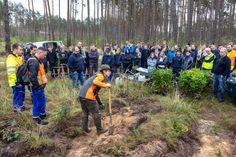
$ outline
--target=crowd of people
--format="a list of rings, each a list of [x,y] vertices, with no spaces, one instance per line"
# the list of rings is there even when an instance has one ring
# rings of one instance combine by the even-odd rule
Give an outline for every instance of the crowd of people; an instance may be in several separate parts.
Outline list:
[[[85,83],[86,78],[92,78],[98,71],[100,64],[109,66],[109,76],[105,76],[110,82],[115,73],[127,73],[140,67],[146,68],[150,71],[157,69],[164,69],[171,68],[175,77],[179,77],[181,71],[196,68],[209,71],[213,73],[214,83],[214,96],[217,97],[221,103],[224,101],[224,83],[227,77],[232,73],[236,74],[235,66],[236,54],[236,45],[230,43],[225,47],[222,45],[205,45],[198,49],[195,45],[188,44],[183,48],[177,45],[176,45],[171,48],[166,45],[161,45],[149,46],[148,44],[141,42],[135,44],[127,40],[125,44],[121,46],[117,44],[112,45],[108,43],[103,48],[102,53],[98,51],[97,47],[93,45],[89,48],[83,48],[82,42],[78,42],[75,46],[70,46],[67,50],[64,46],[54,47],[49,47],[47,50],[42,47],[38,48],[32,44],[28,48],[30,51],[25,50],[23,54],[22,47],[18,44],[14,44],[12,48],[12,52],[7,59],[7,65],[9,85],[13,88],[13,103],[14,111],[19,110],[24,110],[24,86],[20,86],[16,84],[16,72],[18,67],[24,63],[29,63],[30,78],[32,85],[32,98],[34,106],[33,113],[33,117],[39,125],[43,122],[40,120],[46,117],[45,108],[46,102],[43,90],[47,81],[45,73],[46,74],[49,68],[52,78],[60,77],[60,72],[63,71],[68,74],[72,80],[74,88],[79,88],[79,83],[83,86]],[[218,89],[220,89],[220,97],[218,98]],[[102,54],[101,63],[99,58]]]

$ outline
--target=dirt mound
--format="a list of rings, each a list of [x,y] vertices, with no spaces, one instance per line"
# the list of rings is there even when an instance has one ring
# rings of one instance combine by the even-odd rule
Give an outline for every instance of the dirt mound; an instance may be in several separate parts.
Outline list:
[[[151,141],[153,142],[149,142],[149,143],[138,146],[136,149],[125,154],[125,156],[132,157],[164,157],[167,152],[168,152],[168,148],[165,142],[161,141]]]
[[[203,119],[199,121],[199,126],[198,131],[200,135],[200,139],[201,145],[198,149],[198,150],[193,156],[193,157],[212,156],[217,156],[230,157],[235,155],[236,154],[233,155],[234,143],[233,139],[231,137],[231,133],[226,130],[221,130],[216,136],[216,133],[212,133],[217,131],[215,130],[211,130],[216,126],[216,122],[211,120],[203,120]]]
[[[125,136],[129,135],[132,132],[127,128],[130,128],[135,125],[136,125],[139,119],[137,116],[131,116],[131,115],[127,113],[122,115],[118,114],[113,115],[113,124],[115,124],[115,127],[113,135],[104,134],[99,136],[97,136],[94,126],[90,134],[86,136],[82,136],[75,139],[72,144],[73,146],[71,150],[68,153],[67,157],[73,157],[100,156],[108,156],[104,153],[108,151],[109,151],[110,148],[118,144],[123,140]],[[109,117],[104,117],[103,120],[103,127],[108,128],[109,128]]]

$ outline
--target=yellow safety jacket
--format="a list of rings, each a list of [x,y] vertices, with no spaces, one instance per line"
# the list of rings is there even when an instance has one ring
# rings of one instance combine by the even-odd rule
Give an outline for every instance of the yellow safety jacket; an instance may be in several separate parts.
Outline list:
[[[114,55],[119,54],[119,51],[117,50],[113,50],[112,53]]]
[[[11,87],[16,85],[16,73],[19,66],[23,64],[23,58],[20,56],[13,54],[9,54],[6,60],[7,73],[9,86]]]
[[[213,65],[215,58],[216,58],[214,54],[213,53],[207,56],[203,59],[202,68],[202,69],[207,70],[212,70],[213,69]]]
[[[231,50],[231,51],[227,53],[227,56],[230,58],[231,62],[231,70],[233,70],[235,65],[236,54],[234,50]]]

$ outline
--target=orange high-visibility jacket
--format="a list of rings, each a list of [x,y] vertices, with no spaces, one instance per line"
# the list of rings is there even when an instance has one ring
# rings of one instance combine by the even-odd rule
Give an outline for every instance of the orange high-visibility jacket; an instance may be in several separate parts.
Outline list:
[[[103,76],[104,75],[99,73],[97,74],[96,75],[91,77],[87,80],[86,80],[84,84],[80,90],[80,95],[79,93],[80,98],[83,98],[91,100],[96,100],[96,96],[97,96],[100,89],[103,88],[107,87],[107,84],[103,81],[105,81],[105,77]]]

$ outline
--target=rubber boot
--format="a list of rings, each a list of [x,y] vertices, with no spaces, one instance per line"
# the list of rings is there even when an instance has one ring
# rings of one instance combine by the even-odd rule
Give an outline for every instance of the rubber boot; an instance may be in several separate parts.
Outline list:
[[[97,134],[100,135],[107,132],[109,130],[107,129],[102,128],[101,123],[101,118],[100,117],[95,119],[94,118],[94,122],[97,130]]]
[[[88,115],[83,115],[82,120],[82,129],[85,133],[89,133],[91,130],[88,129]]]

